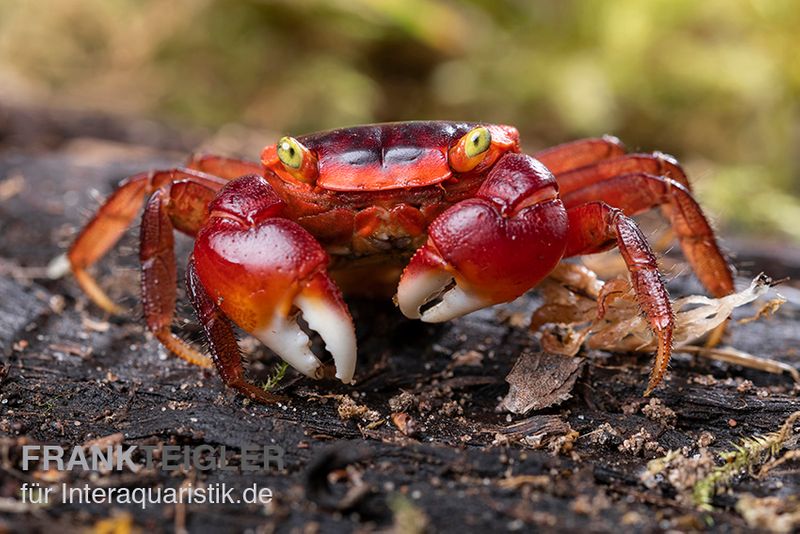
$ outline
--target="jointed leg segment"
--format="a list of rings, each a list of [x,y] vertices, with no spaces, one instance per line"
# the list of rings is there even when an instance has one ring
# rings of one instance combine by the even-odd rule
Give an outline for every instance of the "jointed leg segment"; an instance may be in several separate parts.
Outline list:
[[[272,403],[282,400],[281,396],[269,393],[263,389],[247,381],[244,375],[240,351],[234,331],[229,320],[211,299],[197,276],[193,257],[187,266],[186,281],[189,296],[199,320],[203,326],[211,351],[213,361],[224,383],[228,386],[234,388],[247,397],[267,403]]]
[[[602,201],[621,210],[627,215],[632,216],[659,206],[679,239],[684,254],[703,285],[717,298],[734,292],[733,272],[730,265],[718,244],[712,228],[702,210],[691,194],[691,187],[683,170],[673,157],[660,153],[620,155],[621,145],[613,145],[608,138],[583,140],[557,146],[540,153],[544,160],[553,162],[561,196],[567,208],[594,201]],[[602,149],[603,145],[609,148],[605,153]],[[593,162],[588,155],[596,157]]]
[[[262,172],[262,167],[260,163],[214,155],[195,155],[191,157],[186,166],[189,169],[195,170],[212,175],[227,180],[231,180],[248,175],[260,175]]]
[[[176,169],[137,174],[123,181],[118,188],[105,202],[77,237],[67,254],[73,272],[80,286],[98,306],[110,313],[122,313],[121,309],[107,296],[87,270],[113,247],[132,223],[148,195],[177,181],[188,180],[196,182],[216,191],[224,185],[225,180],[192,169]]]
[[[174,231],[176,227],[187,233],[194,234],[205,221],[208,204],[213,200],[216,191],[198,182],[181,181],[157,190],[150,197],[143,213],[140,231],[141,290],[144,315],[148,328],[161,343],[176,355],[190,363],[203,367],[210,367],[210,360],[173,333],[171,329],[176,304],[177,278],[174,248]]]
[[[661,278],[656,259],[645,238],[635,223],[620,211],[601,202],[593,202],[568,209],[569,227],[565,257],[577,256],[599,252],[617,246],[628,268],[632,287],[639,303],[658,339],[658,349],[655,363],[645,395],[649,394],[662,379],[667,367],[671,353],[674,318],[668,293]]]
[[[633,173],[616,176],[607,180],[591,184],[562,196],[565,207],[569,208],[594,201],[600,201],[619,208],[629,217],[659,206],[670,206],[668,213],[672,227],[677,235],[684,254],[701,282],[714,296],[719,297],[732,293],[734,289],[732,272],[730,266],[719,248],[713,231],[700,206],[685,187],[671,179],[644,173]]]
[[[551,172],[557,176],[561,174],[606,160],[615,158],[624,155],[626,151],[624,146],[618,138],[611,136],[604,136],[600,138],[592,138],[582,139],[548,148],[533,154],[535,158],[544,164]]]
[[[669,178],[685,187],[690,192],[691,186],[685,173],[675,159],[665,154],[656,152],[648,154],[628,154],[610,159],[603,160],[584,167],[556,174],[561,194],[566,195],[586,187],[621,175],[635,173],[644,173]]]

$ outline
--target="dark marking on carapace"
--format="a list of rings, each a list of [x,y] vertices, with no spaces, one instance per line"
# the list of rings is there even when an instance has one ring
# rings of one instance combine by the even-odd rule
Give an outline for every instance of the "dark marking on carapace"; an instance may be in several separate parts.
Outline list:
[[[447,160],[447,151],[462,136],[474,127],[475,123],[436,121],[422,121],[418,122],[390,123],[352,127],[298,137],[300,141],[318,157],[319,176],[316,185],[335,191],[372,191],[421,187],[440,183],[453,175]]]

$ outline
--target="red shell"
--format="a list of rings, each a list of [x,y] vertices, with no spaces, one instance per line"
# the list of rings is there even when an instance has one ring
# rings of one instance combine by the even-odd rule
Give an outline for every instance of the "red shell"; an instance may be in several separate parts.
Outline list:
[[[443,182],[453,175],[448,163],[448,150],[463,135],[479,124],[462,122],[428,121],[376,124],[341,129],[298,137],[297,140],[305,146],[317,157],[319,174],[315,185],[327,190],[352,192],[361,191],[376,191],[424,187]],[[487,125],[492,129],[493,138],[512,145],[517,143],[518,135],[513,127]],[[263,163],[269,168],[279,170],[280,163],[274,149],[267,149],[262,156]]]

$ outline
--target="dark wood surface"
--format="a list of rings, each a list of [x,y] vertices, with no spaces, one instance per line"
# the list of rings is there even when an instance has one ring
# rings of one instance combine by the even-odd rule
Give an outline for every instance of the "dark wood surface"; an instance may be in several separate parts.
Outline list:
[[[71,130],[58,130],[47,145],[33,150],[14,121],[6,121],[0,160],[0,183],[18,176],[13,195],[0,201],[0,374],[1,498],[10,499],[29,475],[19,471],[19,450],[23,443],[79,444],[121,432],[125,444],[278,444],[286,448],[286,471],[254,475],[234,473],[112,473],[89,483],[115,486],[178,485],[188,478],[245,487],[255,482],[273,489],[277,498],[271,507],[237,505],[137,508],[57,505],[39,509],[14,509],[4,500],[0,529],[80,528],[121,512],[130,513],[137,528],[165,532],[184,525],[193,532],[254,529],[286,531],[317,525],[325,532],[426,524],[433,531],[518,529],[528,525],[547,530],[611,531],[622,525],[637,531],[703,528],[734,531],[748,528],[734,507],[738,495],[791,495],[800,491],[797,462],[785,464],[761,480],[742,475],[729,493],[715,497],[713,513],[700,512],[681,501],[666,482],[650,489],[639,481],[648,460],[676,448],[696,453],[702,432],[713,434],[712,452],[727,450],[739,438],[777,430],[789,414],[798,409],[798,389],[789,378],[678,354],[664,383],[653,395],[676,414],[675,420],[648,417],[641,409],[649,402],[641,396],[651,364],[646,356],[591,353],[567,402],[523,417],[496,411],[508,387],[504,378],[521,352],[539,350],[535,337],[507,317],[536,307],[536,295],[437,327],[406,321],[390,303],[352,302],[360,346],[356,387],[300,379],[290,372],[280,388],[291,400],[284,406],[254,406],[224,387],[216,376],[171,357],[145,333],[139,318],[135,229],[97,271],[105,287],[131,310],[129,316],[109,318],[87,303],[72,279],[47,280],[41,268],[62,251],[96,203],[89,191],[107,194],[116,182],[132,172],[180,163],[179,154],[131,144],[123,126],[113,131],[115,143],[75,140]],[[729,343],[742,350],[800,366],[798,308],[791,301],[770,319],[731,327]],[[734,242],[746,275],[780,264],[780,275],[800,275],[796,250],[763,252],[750,258],[744,242]],[[523,429],[552,428],[556,438],[570,428],[579,434],[568,451],[537,450],[516,441],[520,434],[503,429],[523,421]],[[329,492],[324,483],[329,471],[348,465],[367,485],[344,497],[354,482],[337,482]],[[264,381],[277,361],[266,350],[251,349],[251,374]],[[344,395],[377,414],[343,418],[338,408]],[[202,339],[187,307],[182,306],[180,331],[191,340]],[[412,421],[405,435],[390,419],[399,402]],[[643,429],[652,437],[643,451],[622,443]],[[673,295],[698,290],[687,276],[671,281]],[[77,486],[90,479],[74,471],[64,481]],[[100,137],[109,129],[102,125],[87,134]],[[184,257],[191,241],[178,239]],[[606,422],[616,433],[595,432]]]

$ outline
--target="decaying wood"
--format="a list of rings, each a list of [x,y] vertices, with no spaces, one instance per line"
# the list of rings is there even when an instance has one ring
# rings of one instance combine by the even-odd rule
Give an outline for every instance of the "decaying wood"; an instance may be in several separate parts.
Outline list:
[[[716,453],[745,437],[775,431],[797,407],[800,390],[789,377],[677,354],[665,383],[653,395],[675,417],[661,417],[643,396],[650,357],[589,351],[568,401],[524,417],[496,410],[509,388],[504,379],[521,353],[538,354],[538,340],[513,316],[526,318],[542,302],[533,294],[508,305],[477,313],[445,325],[426,325],[405,320],[390,303],[352,302],[360,348],[357,386],[350,388],[334,382],[314,383],[288,372],[278,389],[292,400],[282,407],[251,404],[224,387],[215,375],[170,357],[144,333],[137,306],[136,231],[100,266],[100,279],[131,312],[128,317],[106,317],[88,303],[71,279],[47,280],[42,268],[63,249],[95,203],[88,192],[95,188],[106,195],[116,181],[137,170],[176,164],[173,154],[131,149],[128,157],[103,157],[103,143],[98,143],[91,158],[77,158],[67,143],[50,147],[47,152],[0,151],[0,181],[18,176],[0,206],[0,348],[0,419],[3,511],[0,527],[22,529],[55,523],[69,529],[107,521],[127,521],[148,530],[171,530],[176,524],[196,532],[281,525],[281,531],[316,523],[322,530],[396,526],[407,519],[436,530],[522,528],[525,524],[554,530],[685,529],[707,525],[709,514],[717,526],[728,530],[747,527],[731,495],[716,496],[711,514],[689,507],[661,485],[646,487],[639,478],[650,460],[671,450],[697,451],[701,445]],[[277,498],[272,506],[156,506],[145,510],[59,505],[37,510],[9,505],[20,484],[31,476],[18,470],[22,443],[81,444],[120,435],[125,444],[206,444],[236,447],[246,443],[275,443],[286,447],[286,472],[149,474],[107,473],[90,483],[107,485],[179,485],[189,478],[244,487],[254,482],[272,488]],[[768,319],[731,325],[727,344],[750,354],[769,357],[797,369],[800,310],[790,301]],[[756,498],[800,492],[797,461],[789,460],[759,478],[744,476],[732,486],[732,495],[751,494]],[[547,417],[548,427],[576,433],[565,447],[534,448],[516,433],[530,417]],[[277,360],[265,350],[247,342],[252,374],[265,381]],[[374,416],[341,418],[336,398],[347,396]],[[675,295],[699,292],[695,283],[682,277],[670,282]],[[202,339],[192,320],[177,325],[188,339]],[[76,484],[90,480],[82,473],[69,473],[66,480]],[[770,274],[768,264],[747,267]],[[178,239],[184,256],[190,241]],[[181,318],[192,319],[184,307]]]

